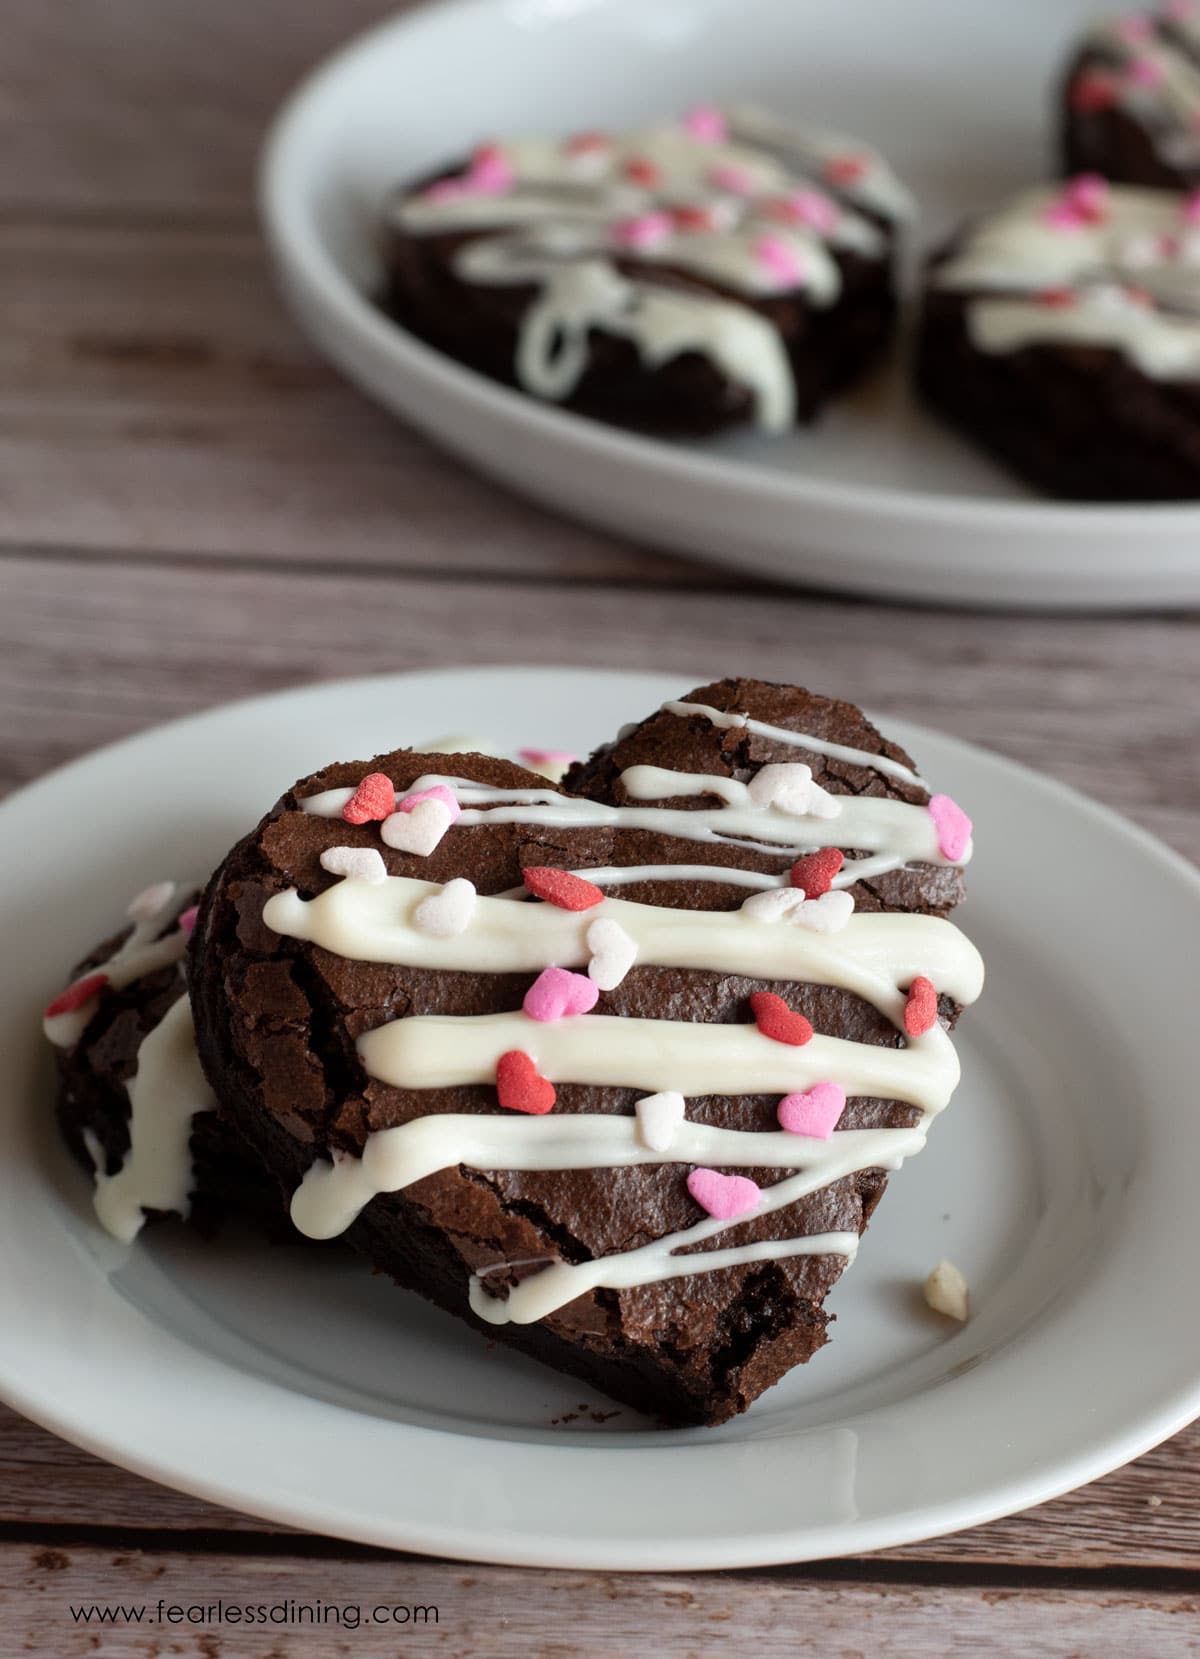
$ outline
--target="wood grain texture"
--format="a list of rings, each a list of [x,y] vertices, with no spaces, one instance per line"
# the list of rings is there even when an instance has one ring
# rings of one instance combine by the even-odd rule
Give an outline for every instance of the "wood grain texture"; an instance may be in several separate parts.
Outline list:
[[[323,54],[361,28],[403,8],[402,0],[338,0],[334,5],[305,0],[253,0],[253,4],[195,4],[193,0],[108,0],[93,6],[82,0],[9,0],[4,8],[5,50],[0,59],[0,214],[86,217],[249,220],[256,153],[269,116],[297,79]]]
[[[1087,620],[933,613],[764,591],[650,590],[479,579],[466,584],[426,577],[357,575],[351,589],[338,573],[157,566],[111,560],[101,568],[46,556],[0,558],[0,787],[158,720],[239,696],[304,681],[407,667],[526,660],[531,629],[536,630],[538,661],[679,672],[681,683],[728,672],[802,681],[891,715],[923,721],[1029,763],[1127,812],[1193,858],[1200,856],[1200,708],[1200,627],[1188,619]]]
[[[72,1620],[71,1606],[143,1608],[147,1620],[175,1605],[185,1614],[179,1623],[107,1626],[100,1650],[107,1659],[146,1659],[152,1655],[195,1655],[199,1659],[280,1659],[297,1654],[395,1656],[412,1651],[465,1659],[565,1659],[572,1655],[755,1655],[818,1659],[884,1651],[898,1659],[1033,1655],[1041,1659],[1125,1659],[1132,1654],[1167,1659],[1200,1653],[1200,1598],[1183,1589],[1154,1589],[1101,1593],[1075,1586],[866,1583],[823,1575],[820,1568],[776,1574],[634,1575],[528,1572],[401,1558],[255,1558],[231,1553],[0,1545],[0,1617],[14,1647],[71,1659],[96,1653],[97,1629]],[[265,1610],[253,1623],[219,1624],[214,1617],[217,1602]],[[317,1609],[333,1607],[358,1629],[315,1623]],[[301,1622],[296,1604],[313,1609],[306,1622],[268,1624],[270,1609]]]
[[[0,224],[0,538],[0,546],[305,562],[629,582],[687,582],[696,568],[548,515],[464,469],[357,393],[305,344],[283,310],[254,232],[180,225],[166,229]],[[709,573],[708,582],[738,580]]]

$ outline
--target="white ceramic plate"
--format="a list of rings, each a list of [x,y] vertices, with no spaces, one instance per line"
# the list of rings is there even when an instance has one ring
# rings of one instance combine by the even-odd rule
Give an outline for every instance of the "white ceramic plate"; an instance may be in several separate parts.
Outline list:
[[[1039,500],[911,403],[899,352],[889,370],[832,410],[816,429],[777,439],[744,433],[704,443],[675,444],[624,434],[501,387],[433,352],[378,313],[367,298],[379,281],[377,234],[381,203],[395,183],[461,154],[473,141],[515,130],[573,130],[661,114],[712,96],[747,94],[876,141],[920,195],[924,214],[913,241],[928,249],[966,212],[1046,174],[1051,162],[1050,97],[1069,43],[1097,9],[1085,0],[1011,0],[993,7],[946,0],[606,0],[452,0],[379,27],[337,55],[296,93],[277,124],[265,158],[262,203],[284,290],[313,341],[367,391],[476,466],[555,507],[631,536],[788,580],[911,599],[1025,606],[1162,607],[1200,602],[1200,505],[1074,506]]]
[[[347,682],[242,703],[148,732],[55,773],[0,806],[0,895],[6,927],[0,986],[0,1392],[20,1410],[77,1443],[155,1479],[278,1521],[388,1546],[503,1562],[605,1568],[730,1567],[847,1553],[903,1543],[1022,1508],[1097,1476],[1159,1441],[1200,1411],[1200,1329],[1191,1315],[1200,1218],[1191,1187],[1200,1158],[1189,974],[1200,911],[1200,878],[1145,834],[1057,785],[981,751],[889,719],[885,726],[975,815],[977,848],[964,922],[988,961],[986,995],[961,1023],[964,1083],[923,1154],[894,1178],[857,1262],[833,1292],[833,1344],[721,1430],[662,1432],[612,1405],[378,1280],[347,1255],[226,1238],[211,1247],[168,1225],[127,1249],[94,1224],[86,1181],[57,1144],[51,1121],[51,1065],[36,1017],[73,959],[111,928],[127,897],[154,876],[208,868],[293,778],[335,757],[367,756],[403,740],[484,726],[499,743],[586,748],[684,687],[674,678],[488,668]],[[924,1310],[916,1286],[942,1255],[968,1274],[976,1313],[953,1330]]]

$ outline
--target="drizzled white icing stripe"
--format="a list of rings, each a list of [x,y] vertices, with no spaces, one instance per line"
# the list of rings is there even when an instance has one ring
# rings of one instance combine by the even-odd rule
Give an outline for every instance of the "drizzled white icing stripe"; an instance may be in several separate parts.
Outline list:
[[[959,1078],[959,1064],[949,1036],[938,1026],[901,1048],[880,1047],[817,1034],[801,1048],[770,1040],[756,1026],[582,1015],[543,1024],[533,1024],[523,1012],[474,1016],[414,1015],[378,1027],[358,1039],[358,1053],[369,1075],[397,1087],[416,1090],[493,1083],[501,1054],[523,1048],[550,1081],[660,1091],[673,1087],[686,1096],[788,1094],[827,1079],[839,1082],[848,1094],[902,1100],[932,1111],[944,1106]]]
[[[278,933],[307,940],[347,959],[400,964],[416,968],[489,973],[536,972],[549,963],[568,968],[586,964],[591,953],[585,936],[594,921],[606,917],[615,921],[635,944],[640,964],[703,969],[749,977],[834,985],[862,996],[900,1024],[904,1000],[897,989],[924,973],[956,1000],[967,1004],[979,994],[983,969],[976,949],[952,923],[934,916],[867,913],[852,916],[845,928],[833,937],[760,920],[745,911],[687,911],[608,898],[581,914],[546,904],[522,904],[498,897],[477,898],[467,930],[447,938],[425,932],[414,923],[419,905],[442,890],[439,884],[392,876],[381,884],[346,879],[307,902],[294,889],[272,896],[264,906],[263,921]]]
[[[627,793],[637,800],[713,795],[725,803],[716,809],[614,806],[549,790],[493,788],[438,774],[425,775],[412,784],[412,793],[442,785],[453,789],[463,809],[456,825],[463,828],[483,824],[530,824],[556,828],[601,827],[641,829],[676,838],[763,850],[757,843],[798,853],[830,843],[829,817],[781,811],[775,804],[760,805],[751,798],[748,785],[719,775],[681,773],[658,767],[634,766],[620,774]],[[939,851],[936,827],[925,807],[883,797],[837,795],[836,842],[854,850],[886,851],[889,857],[942,865],[953,863]],[[302,811],[337,818],[354,791],[348,788],[326,791],[300,800]],[[972,856],[969,844],[959,863]]]
[[[183,908],[172,885],[165,902],[154,914],[138,919],[129,935],[111,958],[88,969],[74,984],[101,973],[107,977],[109,991],[122,989],[147,975],[181,961],[187,946],[187,935],[179,928],[159,938],[154,937]],[[97,1010],[100,998],[99,993],[76,1009],[42,1017],[43,1034],[55,1047],[68,1048],[78,1042]]]
[[[720,710],[710,705],[682,700],[668,700],[661,705],[664,712],[681,717],[704,716],[715,728],[744,730],[777,742],[856,765],[872,768],[882,774],[921,788],[927,787],[923,779],[912,769],[887,756],[832,742],[759,721],[741,713]]]
[[[668,1149],[651,1149],[640,1139],[636,1118],[610,1114],[553,1114],[541,1120],[510,1114],[483,1115],[447,1113],[426,1116],[370,1136],[361,1158],[340,1156],[334,1161],[319,1160],[310,1169],[292,1201],[292,1218],[300,1231],[313,1238],[337,1237],[376,1194],[399,1190],[438,1171],[461,1164],[479,1170],[547,1171],[568,1168],[612,1168],[674,1163],[704,1164],[715,1167],[803,1168],[821,1186],[852,1168],[887,1167],[921,1148],[925,1128],[842,1131],[825,1141],[778,1131],[735,1131],[685,1120],[675,1131]]]
[[[774,875],[727,865],[630,865],[617,866],[580,867],[570,872],[601,887],[628,885],[644,882],[712,882],[764,891],[791,886],[789,871]],[[842,889],[908,867],[904,856],[879,854],[848,862],[832,880],[834,889]],[[521,885],[496,896],[508,899],[527,897],[527,890]]]
[[[105,1173],[102,1150],[89,1131],[88,1141],[95,1168],[94,1206],[98,1219],[108,1232],[126,1244],[132,1242],[142,1227],[147,1209],[188,1216],[193,1179],[190,1143],[193,1116],[216,1108],[216,1102],[199,1065],[189,998],[182,995],[144,1038],[138,1050],[136,1072],[127,1085],[131,1104],[129,1127],[130,1144],[120,1171],[111,1176]]]

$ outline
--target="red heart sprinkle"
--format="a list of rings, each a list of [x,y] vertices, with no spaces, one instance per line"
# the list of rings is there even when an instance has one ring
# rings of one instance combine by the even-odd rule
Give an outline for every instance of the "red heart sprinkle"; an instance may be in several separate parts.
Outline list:
[[[1069,288],[1049,288],[1038,291],[1036,297],[1038,304],[1050,308],[1068,308],[1074,305],[1077,297],[1075,291]]]
[[[63,1014],[77,1011],[93,998],[102,992],[110,983],[109,976],[101,971],[88,975],[66,989],[48,1005],[44,1012],[44,1017],[50,1018]]]
[[[569,154],[580,154],[609,148],[612,140],[602,131],[583,131],[567,138],[564,147]]]
[[[769,1039],[792,1046],[804,1046],[813,1037],[813,1026],[803,1015],[790,1009],[779,995],[768,992],[756,992],[751,995],[750,1004],[759,1032]]]
[[[383,821],[396,810],[395,790],[390,779],[382,773],[372,773],[363,778],[351,799],[342,809],[342,819],[351,824],[360,825],[369,821]]]
[[[846,155],[832,158],[827,162],[823,170],[824,176],[831,184],[844,185],[854,183],[863,176],[867,169],[867,162],[864,157],[856,155]]]
[[[561,908],[574,912],[587,910],[602,902],[605,896],[602,890],[593,884],[569,872],[551,867],[526,867],[522,873],[524,885],[531,894]]]
[[[791,885],[804,891],[806,898],[817,898],[831,889],[833,879],[840,871],[844,862],[844,856],[841,850],[830,847],[802,857],[792,867],[790,874]]]
[[[1085,71],[1076,77],[1071,86],[1069,97],[1072,108],[1080,112],[1098,112],[1112,107],[1116,100],[1117,90],[1115,77],[1107,73]]]
[[[544,1115],[552,1109],[556,1100],[556,1092],[552,1083],[538,1074],[535,1063],[527,1052],[513,1049],[501,1055],[497,1063],[496,1082],[500,1107],[533,1115]]]
[[[708,208],[684,204],[671,208],[671,217],[677,228],[687,231],[703,231],[713,228],[713,217]]]
[[[908,992],[904,1017],[905,1030],[912,1037],[920,1036],[932,1028],[937,1021],[938,1005],[938,996],[932,981],[924,976],[919,976],[913,980]]]
[[[624,171],[626,177],[632,182],[648,188],[655,188],[661,181],[661,172],[655,163],[644,157],[634,157],[625,164]]]

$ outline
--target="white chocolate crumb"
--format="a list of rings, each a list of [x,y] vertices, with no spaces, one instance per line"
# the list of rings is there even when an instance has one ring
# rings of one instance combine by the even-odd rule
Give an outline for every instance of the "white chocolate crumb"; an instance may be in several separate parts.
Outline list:
[[[926,1278],[923,1288],[924,1301],[934,1312],[964,1323],[968,1317],[968,1289],[966,1280],[960,1270],[951,1262],[942,1259]]]

